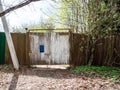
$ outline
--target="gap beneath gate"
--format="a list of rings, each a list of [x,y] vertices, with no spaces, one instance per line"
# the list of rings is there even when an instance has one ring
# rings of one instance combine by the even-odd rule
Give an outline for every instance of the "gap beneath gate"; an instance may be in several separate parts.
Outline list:
[[[69,65],[31,65],[31,67],[39,69],[39,68],[42,69],[48,69],[52,70],[56,69],[60,69],[64,70],[69,68],[71,66]]]

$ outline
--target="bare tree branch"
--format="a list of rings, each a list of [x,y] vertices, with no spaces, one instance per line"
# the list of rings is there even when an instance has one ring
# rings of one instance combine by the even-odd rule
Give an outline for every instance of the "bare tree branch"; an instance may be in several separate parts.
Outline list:
[[[4,16],[5,15],[10,12],[20,8],[25,6],[33,2],[42,1],[40,0],[25,0],[24,2],[20,3],[17,5],[11,7],[5,10],[0,13],[0,17]]]

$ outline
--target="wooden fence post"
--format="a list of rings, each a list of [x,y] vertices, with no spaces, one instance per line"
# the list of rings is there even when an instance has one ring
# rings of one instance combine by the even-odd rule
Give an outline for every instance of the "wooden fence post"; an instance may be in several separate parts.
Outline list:
[[[73,50],[72,45],[72,39],[73,37],[71,29],[69,32],[69,39],[70,49],[69,56],[70,54],[69,59],[69,63],[71,67],[72,65],[72,48]]]
[[[26,63],[29,67],[30,65],[30,59],[29,55],[30,45],[29,32],[28,30],[26,33]]]

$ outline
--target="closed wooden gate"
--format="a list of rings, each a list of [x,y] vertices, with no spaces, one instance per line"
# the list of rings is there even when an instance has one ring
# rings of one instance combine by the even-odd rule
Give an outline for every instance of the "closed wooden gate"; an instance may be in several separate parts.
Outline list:
[[[30,54],[29,52],[30,60],[31,64],[68,64],[69,62],[69,56],[70,48],[69,44],[70,46],[69,41],[69,34],[68,32],[66,33],[61,32],[63,33],[48,32],[50,33],[32,33],[32,31],[29,35],[30,41],[30,52],[29,50]]]
[[[6,38],[5,37],[5,33],[0,32],[0,64],[4,64],[5,62],[5,44]]]

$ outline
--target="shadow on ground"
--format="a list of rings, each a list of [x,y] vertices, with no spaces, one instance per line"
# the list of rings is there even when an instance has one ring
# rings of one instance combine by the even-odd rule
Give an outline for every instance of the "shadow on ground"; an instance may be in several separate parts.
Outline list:
[[[15,73],[14,74],[11,81],[10,85],[8,90],[16,90],[18,80],[19,76],[19,74]]]
[[[5,69],[1,70],[1,72],[8,73],[14,73],[14,77],[16,77],[18,75],[19,77],[19,75],[34,76],[43,77],[47,78],[50,77],[48,78],[62,79],[62,78],[65,79],[75,78],[75,74],[74,76],[70,71],[70,70],[64,68],[64,70],[62,67],[62,70],[60,66],[60,68],[58,67],[59,68],[54,67],[56,68],[52,67],[53,68],[49,67],[44,66],[46,67],[28,67],[24,66],[22,67],[21,67],[19,71],[15,71],[11,66],[9,69],[9,67]]]
[[[92,85],[96,85],[97,84],[96,88],[98,85],[99,87],[97,88],[101,88],[101,84],[103,83],[102,87],[106,89],[102,89],[100,90],[105,90],[107,89],[105,88],[110,86],[112,89],[109,90],[113,90],[112,86],[109,85],[111,85],[109,81],[102,79],[97,78],[93,79],[89,78],[91,77],[86,77],[83,75],[77,75],[70,72],[70,70],[66,69],[53,68],[49,67],[37,67],[37,68],[35,67],[29,68],[25,66],[22,66],[19,71],[15,71],[12,67],[1,67],[0,65],[0,73],[5,73],[14,75],[11,77],[13,78],[8,81],[11,81],[7,84],[9,84],[8,88],[10,88],[7,90],[15,90],[20,87],[21,89],[23,86],[24,85],[25,90],[27,87],[26,85],[30,86],[30,85],[34,84],[39,86],[41,88],[41,87],[45,88],[45,87],[41,85],[47,85],[51,87],[52,84],[54,86],[55,83],[58,82],[58,84],[56,84],[56,87],[62,88],[59,86],[60,83],[62,86],[66,85],[64,88],[67,86],[70,87],[72,84],[73,82],[73,88],[75,87],[79,88],[84,86],[83,85],[86,85],[86,87],[91,88],[88,86]],[[114,85],[113,86],[119,90],[119,85],[116,84]],[[79,90],[77,89],[69,89],[72,90]],[[92,86],[90,87],[94,88],[96,87]],[[26,81],[22,81],[24,80],[26,79]],[[87,89],[83,89],[81,90],[85,90]],[[80,87],[77,86],[81,85]],[[5,78],[7,78],[6,75]],[[35,77],[35,78],[33,77],[34,75]],[[39,82],[37,81],[38,79],[39,81]],[[43,90],[44,90],[46,89],[41,89]],[[99,89],[94,89],[97,90]],[[38,88],[37,90],[39,90]],[[69,90],[68,88],[67,90]],[[87,90],[89,90],[88,88]],[[49,84],[46,84],[47,83]]]
[[[12,73],[13,74],[12,79],[10,83],[9,89],[7,90],[16,90],[17,85],[18,81],[20,75],[27,76],[35,76],[45,78],[61,79],[68,79],[75,78],[75,74],[74,76],[69,70],[64,68],[64,70],[62,67],[62,70],[60,66],[60,68],[55,68],[57,67],[53,68],[55,67],[50,68],[52,67],[30,67],[22,66],[19,71],[14,70],[13,67],[3,67],[5,66],[1,67],[0,68],[1,71],[0,72],[8,73]]]

